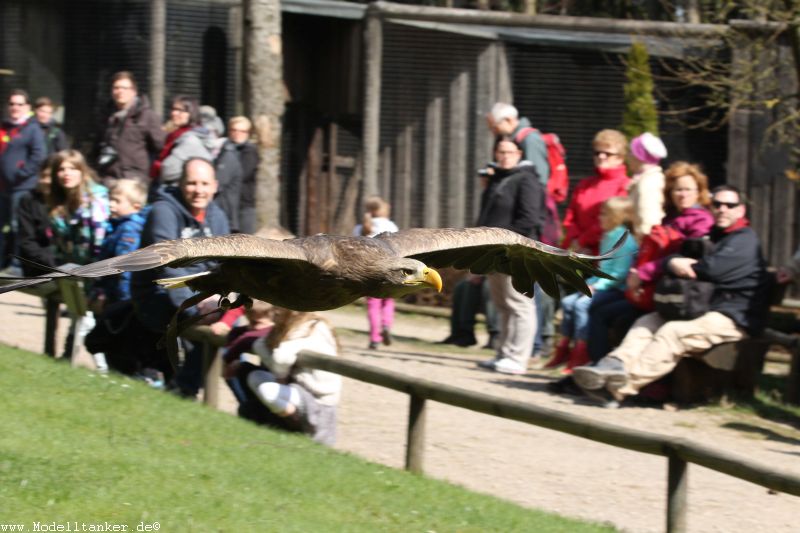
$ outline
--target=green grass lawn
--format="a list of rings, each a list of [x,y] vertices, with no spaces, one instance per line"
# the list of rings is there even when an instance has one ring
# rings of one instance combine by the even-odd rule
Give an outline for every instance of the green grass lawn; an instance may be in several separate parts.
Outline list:
[[[22,524],[31,532],[35,522],[76,527],[100,523],[124,525],[134,532],[140,524],[157,525],[160,532],[187,531],[409,532],[614,531],[610,526],[586,523],[520,507],[449,484],[381,466],[314,444],[305,437],[272,431],[152,389],[140,383],[115,375],[104,377],[31,353],[0,346],[0,515],[0,524]]]

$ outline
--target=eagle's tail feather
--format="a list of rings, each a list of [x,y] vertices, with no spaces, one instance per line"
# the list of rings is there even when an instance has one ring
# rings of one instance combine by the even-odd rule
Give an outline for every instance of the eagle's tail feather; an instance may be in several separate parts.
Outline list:
[[[187,282],[200,277],[210,274],[210,271],[205,271],[199,273],[170,278],[165,278],[154,280],[157,284],[167,289],[174,289],[187,287]]]

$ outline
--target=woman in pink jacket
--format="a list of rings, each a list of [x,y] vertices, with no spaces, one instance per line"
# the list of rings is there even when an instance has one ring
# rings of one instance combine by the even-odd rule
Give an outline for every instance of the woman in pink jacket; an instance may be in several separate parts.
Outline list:
[[[597,254],[603,232],[599,220],[600,208],[604,201],[615,196],[627,196],[627,191],[630,180],[625,164],[627,141],[623,133],[615,130],[605,129],[597,133],[592,144],[594,153],[595,175],[581,180],[574,191],[563,222],[565,235],[562,247],[569,248],[585,253]]]

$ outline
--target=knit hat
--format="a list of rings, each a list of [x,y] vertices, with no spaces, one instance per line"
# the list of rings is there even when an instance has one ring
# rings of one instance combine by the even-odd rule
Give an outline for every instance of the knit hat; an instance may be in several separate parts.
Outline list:
[[[658,164],[661,160],[667,156],[667,150],[664,144],[659,138],[648,132],[633,138],[630,144],[631,152],[636,158],[645,163]]]

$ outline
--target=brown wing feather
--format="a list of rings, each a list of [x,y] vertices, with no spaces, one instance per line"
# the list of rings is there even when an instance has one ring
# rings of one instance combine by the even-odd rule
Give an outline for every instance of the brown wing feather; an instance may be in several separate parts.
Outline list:
[[[295,240],[279,241],[243,234],[232,234],[223,236],[163,241],[125,255],[112,258],[80,267],[72,271],[72,275],[83,277],[97,277],[115,274],[125,271],[137,271],[164,266],[176,266],[212,260],[237,259],[264,260],[307,260],[304,250],[295,244]]]
[[[486,227],[475,228],[412,229],[390,234],[383,234],[376,237],[386,242],[398,255],[417,259],[433,267],[445,267],[452,266],[483,274],[499,272],[513,275],[514,287],[530,287],[538,280],[545,291],[552,296],[557,297],[557,287],[552,276],[557,275],[570,285],[584,293],[591,294],[583,279],[590,275],[610,278],[592,263],[611,257],[627,238],[627,234],[620,239],[610,251],[601,255],[585,255],[547,245],[505,229]]]

